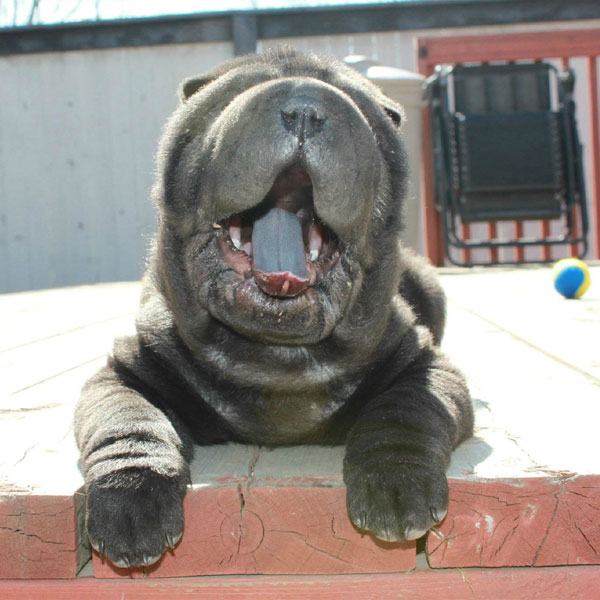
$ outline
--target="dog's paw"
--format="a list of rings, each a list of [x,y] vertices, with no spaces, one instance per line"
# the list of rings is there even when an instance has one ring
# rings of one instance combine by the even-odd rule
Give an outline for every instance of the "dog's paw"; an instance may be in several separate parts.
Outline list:
[[[159,560],[167,547],[174,548],[182,535],[184,522],[182,501],[186,486],[180,479],[163,477],[149,470],[132,470],[111,475],[97,482],[92,482],[87,489],[87,507],[86,524],[91,546],[118,567],[126,568],[151,565]]]
[[[347,489],[347,505],[350,518],[356,527],[370,532],[378,538],[387,541],[399,541],[412,540],[421,537],[434,525],[440,522],[446,516],[448,504],[448,487],[445,473],[419,465],[383,460],[376,467],[345,463],[344,478]]]

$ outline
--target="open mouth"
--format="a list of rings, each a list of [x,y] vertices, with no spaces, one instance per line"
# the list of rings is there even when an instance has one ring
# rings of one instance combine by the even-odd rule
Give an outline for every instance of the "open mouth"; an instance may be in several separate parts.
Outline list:
[[[280,297],[293,297],[302,294],[308,287],[313,286],[333,267],[339,256],[340,250],[338,239],[330,228],[316,214],[313,201],[313,187],[310,177],[304,168],[296,164],[284,170],[277,178],[261,203],[249,210],[236,214],[213,226],[219,231],[219,241],[224,261],[247,279],[253,277],[262,291],[268,295]]]

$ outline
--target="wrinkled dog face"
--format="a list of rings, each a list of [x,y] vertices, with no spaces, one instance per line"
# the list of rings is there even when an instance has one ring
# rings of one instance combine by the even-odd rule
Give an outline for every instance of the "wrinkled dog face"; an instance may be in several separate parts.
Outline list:
[[[86,384],[76,410],[75,429],[86,480],[88,532],[93,546],[118,566],[150,565],[183,535],[183,500],[194,442],[202,445],[232,441],[257,444],[346,443],[343,471],[349,517],[357,527],[388,541],[415,540],[443,517],[448,505],[448,487],[444,473],[453,447],[472,432],[472,413],[466,382],[436,346],[444,327],[444,297],[432,269],[398,243],[406,172],[399,132],[400,110],[355,71],[335,61],[286,49],[234,60],[203,77],[188,80],[182,87],[182,104],[167,125],[159,150],[158,180],[152,193],[160,211],[160,223],[138,314],[136,335],[117,340],[110,361]]]
[[[187,80],[182,87],[183,105],[170,121],[160,156],[159,172],[165,173],[154,192],[161,211],[159,254],[163,276],[162,288],[176,314],[192,323],[202,310],[245,337],[274,344],[293,345],[313,344],[329,336],[358,294],[365,271],[387,248],[380,238],[387,229],[396,236],[399,225],[399,206],[391,206],[387,198],[400,197],[405,176],[397,129],[401,110],[353,70],[311,55],[299,61],[292,50],[279,50],[262,57],[241,58],[204,77]]]

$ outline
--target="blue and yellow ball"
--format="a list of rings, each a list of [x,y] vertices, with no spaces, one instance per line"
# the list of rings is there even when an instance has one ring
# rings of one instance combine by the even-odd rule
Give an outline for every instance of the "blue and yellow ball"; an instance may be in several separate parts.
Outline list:
[[[559,260],[555,263],[552,271],[554,284],[555,289],[567,299],[579,298],[583,295],[590,285],[590,275],[587,265],[582,261],[576,258],[567,258]]]

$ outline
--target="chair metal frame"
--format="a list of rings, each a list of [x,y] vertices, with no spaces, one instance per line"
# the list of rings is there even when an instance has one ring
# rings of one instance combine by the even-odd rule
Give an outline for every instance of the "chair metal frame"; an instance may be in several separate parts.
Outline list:
[[[517,248],[580,244],[580,258],[587,253],[589,227],[583,168],[582,149],[577,131],[573,94],[575,79],[572,69],[559,72],[552,64],[539,62],[518,64],[437,65],[433,75],[428,79],[426,88],[432,117],[433,153],[437,206],[441,214],[446,255],[452,263],[462,266],[491,263],[468,260],[461,262],[453,257],[451,248],[470,250],[478,248]],[[502,185],[493,191],[507,197],[507,208],[498,212],[483,203],[480,211],[475,210],[471,201],[471,212],[467,213],[464,208],[468,192],[465,188],[465,167],[461,162],[458,147],[464,144],[464,136],[459,140],[457,119],[466,119],[461,112],[460,97],[457,108],[456,80],[465,75],[472,78],[482,77],[485,96],[489,95],[490,82],[497,73],[503,76],[537,77],[540,102],[539,112],[511,110],[510,115],[530,115],[533,119],[548,118],[559,137],[556,155],[560,157],[560,176],[555,177],[553,197],[539,210],[527,214],[526,206],[510,205],[511,193],[527,194],[527,190],[508,185],[503,192]],[[468,239],[458,231],[461,225],[477,222],[521,221],[526,220],[561,220],[564,224],[563,235],[534,238],[492,239],[485,240]],[[487,115],[490,119],[506,113],[489,110],[471,114],[484,123]],[[516,98],[520,91],[511,80],[512,95]],[[502,261],[503,264],[540,261]],[[490,100],[486,98],[482,103],[487,107]]]

